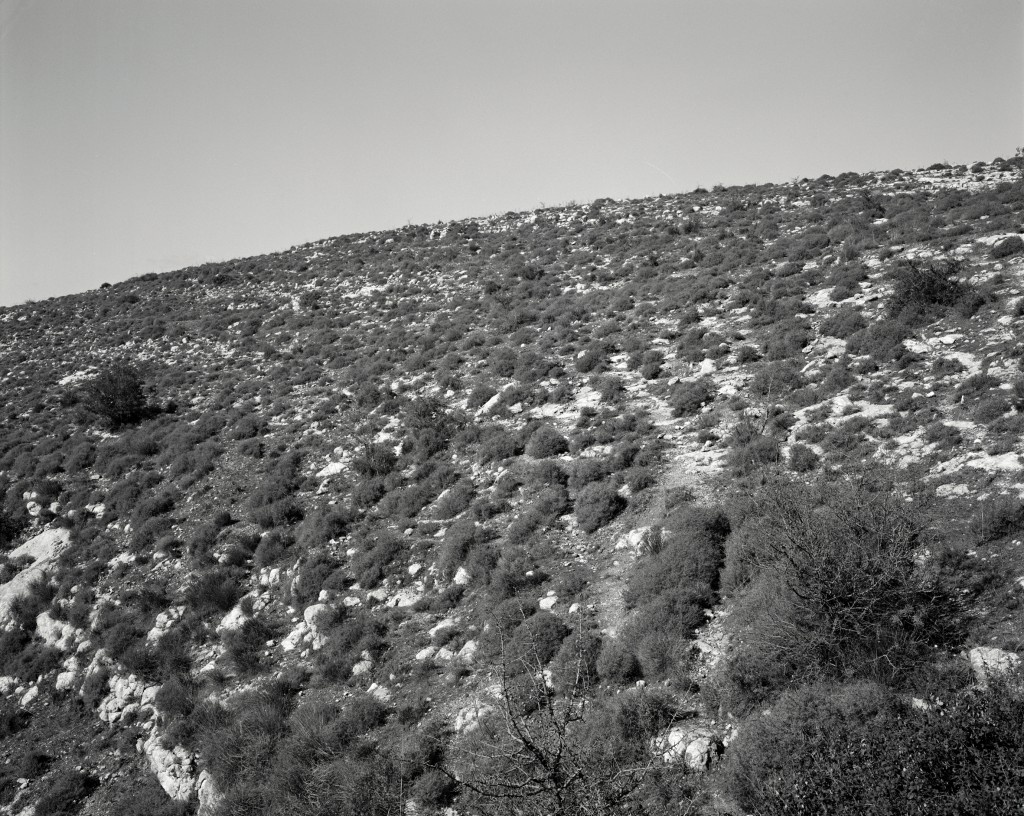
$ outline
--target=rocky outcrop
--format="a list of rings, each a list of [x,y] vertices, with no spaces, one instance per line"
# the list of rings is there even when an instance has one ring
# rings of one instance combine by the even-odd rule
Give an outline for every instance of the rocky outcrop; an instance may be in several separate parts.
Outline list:
[[[148,739],[137,741],[137,749],[146,755],[151,769],[165,792],[171,798],[180,802],[188,801],[197,790],[197,769],[195,756],[179,745],[169,749],[164,747],[155,729]],[[206,796],[210,798],[209,788]]]
[[[993,647],[975,647],[968,652],[968,657],[978,685],[984,687],[992,680],[1006,675],[1020,665],[1020,658],[1018,654]]]
[[[0,586],[0,627],[11,624],[11,606],[15,600],[27,594],[32,583],[45,577],[55,565],[57,557],[70,541],[70,530],[62,528],[44,530],[7,554],[9,560],[29,559],[32,563],[13,576],[11,580]]]
[[[707,726],[694,723],[674,727],[654,738],[651,745],[652,752],[666,763],[671,764],[681,762],[691,771],[702,772],[711,768],[720,758],[724,749],[723,742],[713,729]]]

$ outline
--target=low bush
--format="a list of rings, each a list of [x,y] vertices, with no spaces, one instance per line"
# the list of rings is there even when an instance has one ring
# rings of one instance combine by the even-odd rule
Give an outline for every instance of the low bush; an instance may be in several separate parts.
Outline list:
[[[955,306],[973,293],[973,289],[959,278],[963,271],[962,262],[951,260],[923,263],[901,258],[889,274],[892,291],[887,304],[888,317],[911,326],[929,322],[943,309]]]
[[[1017,769],[1024,760],[1024,700],[1002,685],[944,695],[943,707],[931,711],[915,709],[882,687],[868,682],[839,686],[814,684],[784,695],[768,715],[756,717],[744,725],[728,753],[724,773],[725,788],[746,811],[773,816],[798,812],[835,814],[896,813],[912,816],[951,816],[964,813],[1012,814],[1024,792],[1024,783]]]
[[[582,530],[587,533],[592,533],[601,527],[609,523],[625,509],[627,502],[618,492],[615,486],[609,482],[601,481],[588,484],[580,490],[575,502],[575,511],[577,520]]]
[[[711,380],[707,378],[682,381],[673,387],[669,395],[669,403],[673,416],[679,417],[693,415],[699,413],[702,408],[714,400],[717,390]]]
[[[34,812],[37,816],[71,816],[78,813],[86,799],[99,787],[99,779],[91,774],[82,771],[70,770],[59,772],[49,783],[46,789],[36,804]]]
[[[140,420],[147,415],[148,410],[143,380],[138,368],[133,363],[118,361],[103,368],[82,387],[82,401],[86,408],[104,419],[112,428],[117,429]]]
[[[857,332],[867,327],[867,322],[858,308],[850,306],[844,306],[831,316],[822,321],[820,329],[822,334],[844,339]]]
[[[1019,253],[1024,252],[1024,239],[1019,235],[1011,235],[997,242],[993,245],[990,253],[992,258],[997,259],[1005,258]]]
[[[525,451],[528,456],[539,459],[557,456],[569,452],[569,441],[560,433],[549,425],[542,425],[534,431],[525,447]]]

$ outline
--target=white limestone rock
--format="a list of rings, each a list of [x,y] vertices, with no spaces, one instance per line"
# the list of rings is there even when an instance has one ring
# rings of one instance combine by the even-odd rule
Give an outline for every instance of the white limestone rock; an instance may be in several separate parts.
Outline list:
[[[974,647],[968,653],[968,658],[978,684],[983,687],[987,685],[989,680],[1003,676],[1018,667],[1020,663],[1020,656],[1016,653],[993,647]]]
[[[184,802],[189,800],[195,792],[197,786],[195,756],[181,746],[176,746],[171,749],[163,748],[158,733],[154,730],[145,741],[140,740],[140,751],[146,755],[152,771],[166,794],[175,801]]]

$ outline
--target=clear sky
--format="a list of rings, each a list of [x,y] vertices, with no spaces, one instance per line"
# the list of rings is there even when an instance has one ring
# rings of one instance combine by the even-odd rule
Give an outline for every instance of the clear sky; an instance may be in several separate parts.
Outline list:
[[[79,291],[144,273],[271,251],[333,235],[608,197],[623,198],[690,190],[699,185],[754,183],[848,171],[921,167],[941,160],[959,164],[1011,155],[1024,139],[1024,4],[1017,0],[215,0],[0,0],[0,305]]]

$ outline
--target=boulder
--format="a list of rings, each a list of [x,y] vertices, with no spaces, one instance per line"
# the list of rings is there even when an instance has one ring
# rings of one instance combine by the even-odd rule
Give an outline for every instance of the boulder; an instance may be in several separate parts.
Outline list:
[[[1015,653],[993,647],[975,647],[968,652],[968,657],[978,685],[984,687],[990,679],[1001,677],[1020,665],[1020,656]]]
[[[723,749],[722,741],[713,730],[706,726],[692,724],[676,726],[657,736],[652,741],[651,750],[667,764],[683,762],[690,771],[701,772],[708,770],[721,756]]]
[[[47,611],[43,611],[36,616],[36,631],[46,644],[61,651],[70,652],[77,646],[77,630],[72,624],[53,619]]]
[[[303,618],[306,624],[312,629],[328,624],[334,613],[333,608],[327,604],[323,603],[309,605],[303,612]]]
[[[493,706],[486,704],[481,704],[477,703],[464,707],[457,712],[453,724],[455,732],[460,734],[471,732],[479,726],[480,720],[488,714],[494,711]]]
[[[197,787],[195,756],[182,747],[177,745],[171,749],[164,748],[155,729],[145,741],[140,740],[138,746],[141,752],[146,755],[152,771],[166,794],[175,801],[184,802],[191,798]]]
[[[204,769],[199,775],[196,782],[196,788],[198,803],[197,816],[214,816],[221,802],[223,796],[218,790],[211,775]]]

